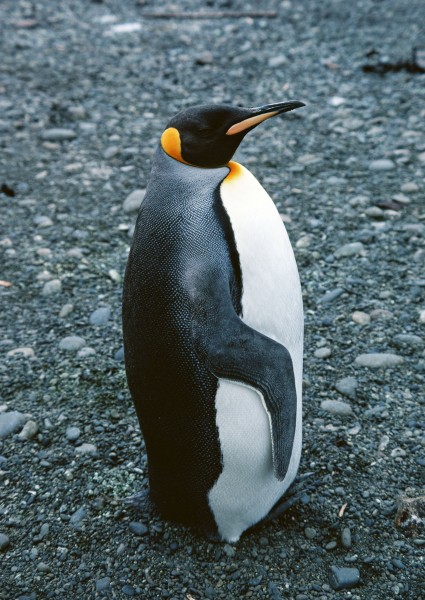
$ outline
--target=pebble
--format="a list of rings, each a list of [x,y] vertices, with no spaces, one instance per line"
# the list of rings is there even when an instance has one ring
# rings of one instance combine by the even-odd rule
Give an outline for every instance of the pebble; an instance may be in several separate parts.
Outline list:
[[[425,324],[425,310],[421,310],[419,316],[419,321],[421,324]]]
[[[93,454],[97,453],[97,448],[94,444],[88,443],[84,443],[79,446],[75,448],[75,450],[76,454],[81,455],[86,455]]]
[[[106,148],[103,154],[104,158],[108,160],[114,157],[118,154],[120,150],[119,147],[115,146],[111,146],[111,147]]]
[[[124,359],[124,347],[120,347],[115,353],[114,358],[116,361],[122,362]]]
[[[10,539],[9,538],[6,534],[0,533],[0,551],[4,551],[5,550],[9,547],[10,543]]]
[[[402,364],[404,361],[402,357],[398,355],[390,353],[365,353],[357,356],[354,362],[358,366],[372,368],[383,368],[396,366]]]
[[[333,540],[334,541],[331,541],[325,545],[325,549],[328,550],[332,550],[336,548],[337,546],[337,542]]]
[[[51,218],[47,216],[39,215],[34,218],[34,222],[38,227],[43,228],[49,227],[53,225],[53,222]]]
[[[376,159],[378,160],[373,160],[369,165],[370,170],[377,171],[387,171],[395,169],[396,166],[394,162],[390,159]]]
[[[304,532],[307,539],[311,540],[315,538],[317,534],[316,530],[313,528],[307,527]]]
[[[351,407],[348,403],[336,400],[325,400],[321,402],[320,408],[326,412],[340,416],[349,416],[353,415],[353,411]]]
[[[123,594],[129,597],[133,597],[135,595],[135,591],[133,587],[130,585],[126,585],[122,587],[122,590]]]
[[[45,296],[57,295],[58,294],[62,291],[62,285],[60,280],[58,279],[53,279],[51,280],[46,282],[43,287],[42,290],[42,295]]]
[[[414,193],[418,191],[419,191],[419,186],[414,182],[407,182],[401,185],[401,192],[406,193]]]
[[[69,129],[59,128],[51,128],[41,132],[41,138],[46,141],[61,141],[72,140],[76,138],[77,136],[75,131]]]
[[[392,458],[403,457],[407,456],[407,452],[403,449],[399,447],[397,447],[393,449],[390,454]]]
[[[146,191],[145,189],[137,189],[128,195],[123,204],[123,208],[125,213],[129,213],[138,211],[143,200],[145,195]]]
[[[423,339],[417,335],[409,334],[396,334],[393,339],[394,344],[402,348],[407,346],[408,347],[418,349],[423,346]]]
[[[375,309],[370,312],[370,316],[372,320],[381,320],[389,319],[393,318],[393,314],[391,311],[384,309]]]
[[[362,242],[355,242],[349,243],[344,245],[338,249],[335,253],[335,257],[340,258],[353,256],[361,254],[364,252],[364,246]]]
[[[329,577],[329,582],[331,586],[334,590],[350,589],[358,584],[360,580],[360,573],[358,569],[356,568],[341,567],[331,566]]]
[[[131,532],[137,536],[141,537],[147,535],[148,532],[148,528],[143,524],[139,522],[130,522],[129,527],[130,532]]]
[[[347,377],[337,381],[335,385],[336,390],[342,394],[352,399],[355,399],[356,395],[357,383],[357,379],[354,377]]]
[[[314,355],[317,358],[321,358],[321,359],[330,357],[332,353],[331,349],[326,347],[322,347],[315,350]]]
[[[75,426],[71,426],[66,429],[65,435],[67,440],[72,442],[77,440],[79,437],[81,432],[79,428]]]
[[[85,506],[83,506],[79,508],[71,515],[69,523],[72,525],[78,525],[85,517],[87,513],[87,509]]]
[[[276,55],[269,58],[268,63],[271,68],[277,68],[285,65],[288,63],[288,59],[285,55],[281,54],[280,55]]]
[[[342,546],[346,549],[350,549],[352,546],[352,544],[351,531],[349,527],[345,527],[342,531],[341,536],[341,542]]]
[[[63,318],[67,316],[73,311],[74,307],[74,305],[70,303],[66,303],[68,304],[63,305],[59,313],[59,317],[62,318]]]
[[[5,438],[9,435],[21,429],[24,425],[27,419],[27,418],[24,414],[17,411],[12,411],[8,412],[0,413],[0,440]]]
[[[18,438],[22,440],[26,441],[32,438],[38,433],[39,429],[39,428],[37,424],[34,420],[28,420],[25,424],[22,430],[18,435]]]
[[[369,324],[371,320],[371,318],[369,314],[361,311],[354,311],[351,316],[352,320],[356,323],[363,326],[364,325]]]
[[[31,358],[35,356],[34,351],[31,347],[18,347],[7,352],[6,356],[11,357],[18,356],[22,356],[26,358]]]
[[[77,356],[80,358],[87,358],[87,357],[96,355],[96,351],[95,349],[91,347],[85,346],[78,351]]]
[[[96,581],[96,590],[97,592],[101,592],[106,591],[110,589],[111,578],[109,577],[105,577]]]
[[[368,207],[365,211],[366,216],[373,218],[379,219],[384,218],[385,214],[383,210],[380,208],[376,206],[371,206],[373,207]]]
[[[59,346],[60,350],[71,351],[76,351],[83,347],[86,343],[83,337],[75,336],[67,336],[60,341]]]
[[[385,450],[390,440],[389,436],[387,435],[383,435],[380,440],[378,448],[379,451],[382,452]]]
[[[330,291],[326,293],[320,298],[318,302],[321,303],[329,303],[336,299],[345,292],[342,288],[334,288],[336,289]]]
[[[97,309],[90,315],[89,320],[90,324],[94,325],[99,326],[103,325],[107,323],[110,317],[111,313],[111,309],[108,305]]]

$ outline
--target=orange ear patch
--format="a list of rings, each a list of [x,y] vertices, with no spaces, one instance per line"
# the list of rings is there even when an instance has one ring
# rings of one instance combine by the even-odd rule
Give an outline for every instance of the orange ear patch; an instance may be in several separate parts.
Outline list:
[[[183,163],[190,164],[182,158],[181,151],[181,141],[179,131],[175,128],[171,127],[166,129],[163,133],[161,137],[161,145],[163,149],[168,155],[177,160]]]
[[[230,161],[227,165],[230,169],[230,171],[223,181],[226,183],[231,182],[238,178],[238,177],[242,175],[243,171],[243,166],[238,163],[234,161]]]

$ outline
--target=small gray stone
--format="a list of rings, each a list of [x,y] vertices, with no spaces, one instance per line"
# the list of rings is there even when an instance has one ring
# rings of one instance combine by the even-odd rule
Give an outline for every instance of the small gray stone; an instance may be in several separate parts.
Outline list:
[[[105,577],[96,581],[96,591],[101,592],[106,591],[110,589],[111,578],[109,577]]]
[[[281,54],[282,55],[277,55],[273,56],[269,59],[268,63],[271,68],[277,68],[285,65],[289,62],[286,56]]]
[[[129,526],[129,530],[134,534],[137,536],[141,537],[147,535],[148,531],[148,528],[143,524],[139,522],[130,522]]]
[[[392,160],[388,159],[376,159],[378,160],[374,160],[369,164],[369,168],[374,171],[386,171],[395,169],[396,165],[395,164]]]
[[[5,550],[9,547],[10,543],[10,539],[9,538],[6,534],[0,533],[0,551],[4,551]]]
[[[86,455],[95,454],[97,453],[97,449],[95,445],[93,444],[88,443],[84,443],[74,449],[77,455]]]
[[[63,141],[75,139],[76,135],[75,131],[69,129],[59,128],[54,128],[45,130],[41,134],[41,138],[46,141]]]
[[[9,435],[21,429],[24,425],[27,419],[27,418],[24,414],[17,411],[13,411],[9,412],[5,412],[0,414],[0,439],[4,439]]]
[[[17,356],[21,356],[26,358],[30,358],[34,357],[34,350],[30,347],[20,347],[11,350],[7,352],[6,356],[11,357]]]
[[[346,377],[336,382],[335,387],[340,393],[352,399],[356,398],[357,381],[355,377]]]
[[[414,182],[405,182],[401,187],[401,192],[408,193],[414,193],[418,191],[419,191],[419,186]]]
[[[325,549],[328,550],[332,550],[336,548],[337,546],[337,542],[333,540],[332,540],[325,545]]]
[[[393,340],[394,344],[401,348],[408,347],[418,349],[423,346],[423,339],[417,335],[409,334],[399,334],[394,336]]]
[[[357,366],[372,368],[383,368],[396,366],[402,364],[404,361],[402,357],[391,353],[366,353],[358,356],[354,361]]]
[[[80,434],[81,433],[79,428],[75,426],[71,426],[67,428],[65,433],[67,440],[72,442],[77,440],[79,438]]]
[[[103,325],[107,323],[110,317],[111,313],[111,309],[108,305],[97,309],[90,315],[89,320],[90,324],[94,325],[99,326]]]
[[[53,222],[51,218],[47,216],[39,215],[34,218],[34,222],[38,227],[43,228],[49,227],[53,225]]]
[[[349,589],[355,586],[359,583],[360,579],[360,571],[356,568],[341,567],[332,566],[330,570],[329,576],[329,580],[331,587],[335,590]]]
[[[103,154],[104,158],[108,160],[116,156],[119,152],[120,151],[118,147],[116,146],[107,147]]]
[[[315,350],[314,355],[316,358],[320,358],[322,359],[330,357],[332,353],[331,349],[330,349],[326,347],[322,347]]]
[[[124,360],[124,348],[122,347],[118,349],[115,354],[114,357],[115,360],[121,362]]]
[[[316,530],[313,528],[307,527],[304,532],[307,539],[311,540],[315,538],[317,534]]]
[[[96,355],[96,350],[93,348],[86,346],[84,347],[83,347],[78,351],[77,356],[80,358],[87,358],[87,357]]]
[[[323,295],[319,300],[320,303],[330,303],[344,293],[344,290],[341,288],[335,288],[335,289],[328,292]]]
[[[63,318],[67,316],[73,311],[74,305],[70,303],[66,303],[61,309],[59,313],[59,317]]]
[[[32,438],[36,435],[39,430],[37,423],[33,420],[28,420],[25,424],[21,432],[19,433],[18,438],[22,440],[26,441]]]
[[[351,407],[348,403],[336,400],[325,400],[321,402],[320,408],[326,412],[340,416],[353,416],[353,411]]]
[[[362,311],[354,311],[351,316],[352,320],[356,323],[363,326],[369,324],[371,320],[371,318],[369,314]]]
[[[341,538],[341,542],[342,546],[346,549],[350,549],[352,545],[351,531],[350,528],[346,527],[342,529]]]
[[[339,258],[344,257],[348,257],[353,256],[364,253],[364,247],[362,242],[355,242],[349,243],[344,245],[338,249],[335,253],[335,257]]]
[[[42,290],[42,295],[44,296],[48,296],[55,295],[60,293],[62,289],[62,285],[60,280],[58,279],[53,279],[51,280],[46,282],[43,287]]]
[[[376,206],[371,206],[373,207],[368,207],[365,211],[366,216],[370,217],[371,218],[380,219],[384,218],[385,214],[383,210],[380,208]]]
[[[142,189],[137,189],[128,195],[123,204],[123,208],[125,213],[129,213],[133,212],[138,211],[141,204],[145,196],[146,190]]]
[[[60,341],[59,346],[60,350],[71,351],[76,351],[83,347],[86,343],[84,339],[78,336],[67,336]]]
[[[79,525],[80,523],[85,517],[87,513],[87,508],[84,506],[82,506],[73,513],[70,518],[70,524],[76,526],[74,525]]]

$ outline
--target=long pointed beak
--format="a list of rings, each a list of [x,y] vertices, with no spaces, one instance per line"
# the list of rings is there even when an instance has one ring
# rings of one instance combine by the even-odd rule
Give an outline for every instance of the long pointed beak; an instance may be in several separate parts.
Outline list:
[[[276,115],[296,109],[305,106],[304,102],[296,101],[290,101],[286,102],[278,103],[256,107],[249,109],[249,112],[253,115],[231,126],[226,133],[226,135],[233,135],[254,127],[263,121]]]

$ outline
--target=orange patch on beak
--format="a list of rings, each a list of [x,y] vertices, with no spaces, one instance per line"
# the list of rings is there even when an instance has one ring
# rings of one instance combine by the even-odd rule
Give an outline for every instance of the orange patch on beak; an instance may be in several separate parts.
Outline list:
[[[241,132],[253,126],[257,125],[267,119],[276,115],[280,111],[274,111],[262,114],[250,117],[242,121],[231,126],[226,133],[226,135],[233,135]]]
[[[171,127],[166,129],[163,133],[161,137],[161,145],[164,151],[170,156],[178,161],[186,164],[190,164],[182,158],[181,151],[181,141],[179,131],[175,128]]]

